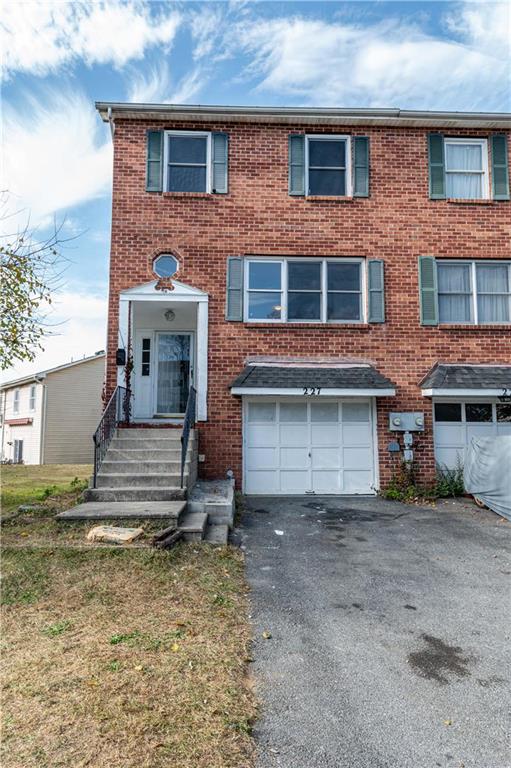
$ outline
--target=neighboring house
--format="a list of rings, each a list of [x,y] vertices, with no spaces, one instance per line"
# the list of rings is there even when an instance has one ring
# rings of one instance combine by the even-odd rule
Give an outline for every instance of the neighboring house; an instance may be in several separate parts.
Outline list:
[[[420,481],[433,480],[436,462],[453,467],[473,434],[511,434],[511,259],[508,143],[511,115],[363,109],[216,107],[98,103],[99,114],[111,124],[114,146],[113,205],[107,369],[107,395],[126,382],[124,360],[132,355],[133,421],[162,424],[182,419],[191,385],[197,389],[197,423],[203,476],[214,478],[231,470],[246,493],[371,493],[390,481],[405,450],[412,450]],[[412,446],[405,445],[404,429],[412,429]]]
[[[75,361],[3,384],[0,389],[1,435],[1,450],[2,460],[28,464],[69,464],[92,463],[93,455],[92,435],[100,419],[102,408],[101,399],[105,369],[105,353],[101,351],[92,356]]]

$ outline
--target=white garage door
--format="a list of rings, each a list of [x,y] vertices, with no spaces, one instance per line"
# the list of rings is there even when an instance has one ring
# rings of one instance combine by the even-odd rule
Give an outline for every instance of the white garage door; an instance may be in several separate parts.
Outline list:
[[[454,469],[459,464],[463,465],[465,456],[465,449],[473,437],[488,437],[500,435],[511,435],[511,404],[505,404],[493,402],[468,402],[450,401],[440,402],[436,401],[434,405],[434,433],[435,455],[436,462],[442,467]]]
[[[345,401],[320,399],[266,400],[259,399],[244,399],[244,491],[248,494],[299,494],[306,493],[329,494],[357,494],[374,493],[374,450],[372,404],[370,400]]]

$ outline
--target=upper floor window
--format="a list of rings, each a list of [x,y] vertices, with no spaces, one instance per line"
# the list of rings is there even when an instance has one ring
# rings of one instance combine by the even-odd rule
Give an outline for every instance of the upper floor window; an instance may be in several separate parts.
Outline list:
[[[21,390],[18,389],[14,390],[13,399],[13,413],[15,414],[19,413],[20,401],[20,391]]]
[[[469,139],[445,138],[445,168],[446,194],[447,198],[472,199],[485,199],[489,197],[488,163],[488,148],[486,139]]]
[[[317,196],[351,196],[350,151],[350,137],[337,135],[327,136],[317,136],[306,136],[306,187],[308,195]]]
[[[228,193],[228,134],[196,131],[178,131],[148,130],[147,136],[146,179],[146,190],[152,192]]]
[[[362,259],[302,259],[298,260],[288,259],[260,259],[248,260],[245,278],[245,320],[250,321],[355,323],[364,321],[365,315],[364,289],[365,283],[364,263]]]
[[[438,313],[440,323],[465,323],[469,324],[506,323],[511,322],[511,262],[446,261],[438,259],[437,264],[438,296]]]
[[[36,387],[35,385],[31,385],[30,389],[29,400],[29,410],[31,411],[35,411],[36,407]]]
[[[187,132],[166,132],[165,157],[165,179],[164,190],[172,192],[176,191],[189,192],[211,192],[210,160],[211,152],[211,134],[207,133]]]

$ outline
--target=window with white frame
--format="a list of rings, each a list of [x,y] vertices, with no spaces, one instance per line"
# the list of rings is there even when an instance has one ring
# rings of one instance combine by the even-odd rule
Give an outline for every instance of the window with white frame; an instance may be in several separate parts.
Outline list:
[[[471,199],[484,199],[489,197],[488,168],[488,148],[486,139],[469,139],[448,138],[444,139],[445,152],[446,198]]]
[[[363,300],[365,279],[364,263],[362,259],[249,259],[246,264],[245,283],[245,321],[288,322],[355,323],[364,321],[365,309]]]
[[[13,411],[14,415],[19,413],[20,401],[20,389],[15,389],[13,395]]]
[[[351,196],[351,160],[350,137],[338,135],[308,135],[306,139],[306,188],[308,196]]]
[[[13,443],[13,463],[23,463],[23,440],[15,439]]]
[[[511,322],[511,262],[493,261],[451,261],[437,260],[439,323],[465,323],[469,324],[506,323]]]
[[[30,387],[29,402],[29,410],[31,411],[35,411],[36,407],[36,387],[37,386],[33,385]]]
[[[165,135],[164,156],[164,190],[170,192],[211,192],[211,133],[176,131],[166,131]]]

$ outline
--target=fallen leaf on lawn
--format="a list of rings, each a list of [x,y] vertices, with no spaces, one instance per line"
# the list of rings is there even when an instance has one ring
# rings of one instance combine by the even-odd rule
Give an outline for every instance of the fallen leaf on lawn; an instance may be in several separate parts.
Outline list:
[[[143,669],[143,665],[137,665],[133,668],[137,671],[142,671]]]
[[[265,630],[264,632],[263,630],[262,637],[265,639],[270,639],[272,636],[271,632],[267,630]]]
[[[171,649],[174,653],[175,652],[179,651],[180,647],[178,643],[173,643],[171,647]]]
[[[92,687],[97,686],[99,685],[98,681],[94,679],[88,679],[85,681],[87,685]]]
[[[448,719],[446,720],[444,720],[444,725],[448,726],[452,725],[452,720]]]
[[[29,533],[25,531],[22,531],[20,534],[20,536],[24,537],[28,537],[29,535]]]

